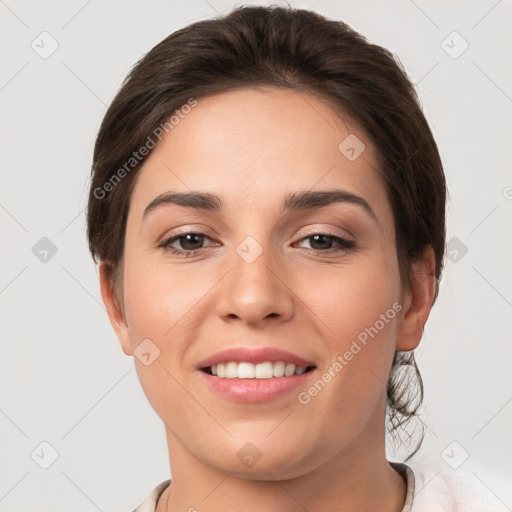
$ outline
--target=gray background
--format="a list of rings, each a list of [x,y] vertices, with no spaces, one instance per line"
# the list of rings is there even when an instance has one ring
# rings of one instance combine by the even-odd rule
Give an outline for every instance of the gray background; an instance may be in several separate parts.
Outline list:
[[[191,22],[228,12],[235,4],[219,0],[128,2],[98,0],[57,2],[0,0],[1,73],[0,88],[2,167],[0,197],[0,216],[3,247],[0,279],[1,333],[1,441],[0,509],[4,511],[130,511],[159,483],[170,476],[163,425],[142,392],[130,357],[123,355],[101,301],[97,273],[86,247],[84,211],[94,138],[105,110],[131,66],[152,47],[171,32]],[[512,282],[511,278],[512,182],[510,152],[512,110],[510,1],[312,1],[290,2],[346,22],[369,39],[396,52],[416,85],[443,158],[450,194],[448,206],[448,258],[440,292],[417,353],[427,395],[423,412],[428,429],[421,453],[449,474],[466,471],[474,484],[491,495],[502,510],[511,510],[510,480],[512,460],[510,437],[505,434],[512,431],[511,338]],[[47,245],[46,236],[57,248],[56,254],[41,252]],[[59,44],[55,53],[41,58],[52,44]],[[52,462],[52,448],[59,456],[46,470],[41,467]]]

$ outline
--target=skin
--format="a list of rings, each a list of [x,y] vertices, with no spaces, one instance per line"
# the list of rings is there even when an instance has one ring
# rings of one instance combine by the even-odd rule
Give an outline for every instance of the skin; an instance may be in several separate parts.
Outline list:
[[[201,512],[238,511],[401,511],[405,498],[405,480],[389,465],[385,455],[385,387],[395,350],[411,350],[418,346],[434,297],[434,255],[430,247],[413,267],[419,277],[408,291],[400,280],[392,209],[383,182],[375,170],[379,160],[369,139],[348,117],[340,118],[326,102],[312,95],[271,88],[264,90],[242,89],[197,100],[199,104],[162,139],[140,170],[131,198],[124,250],[123,297],[117,302],[104,263],[100,265],[101,294],[124,353],[130,355],[142,340],[149,338],[162,352],[149,367],[133,358],[147,399],[165,424],[173,483],[158,500],[157,511],[178,512],[193,507]],[[219,350],[236,345],[280,347],[316,363],[305,387],[263,404],[239,404],[215,394],[204,384],[196,364]],[[348,349],[357,335],[376,322],[396,301],[404,308],[305,406],[297,400],[298,392],[308,388]],[[343,189],[364,198],[375,212],[376,220],[359,205],[338,203],[311,210],[284,212],[280,210],[284,195],[292,191]],[[226,205],[220,212],[208,212],[175,205],[164,205],[142,220],[144,209],[156,196],[170,190],[180,192],[198,191],[218,194]],[[178,227],[208,235],[188,245],[184,239],[173,242],[172,247],[194,256],[187,258],[176,256],[157,244],[177,234]],[[337,147],[352,132],[367,145],[364,153],[350,162]],[[264,252],[253,262],[248,264],[235,250],[248,235],[255,238]],[[245,467],[236,454],[249,441],[261,452],[261,459],[251,467]],[[330,238],[316,243],[310,236],[326,233],[355,241],[357,247],[347,250]]]

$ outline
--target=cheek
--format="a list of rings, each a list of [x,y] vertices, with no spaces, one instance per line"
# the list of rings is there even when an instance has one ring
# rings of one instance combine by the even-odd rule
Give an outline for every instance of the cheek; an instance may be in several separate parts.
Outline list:
[[[331,335],[338,334],[345,338],[356,336],[359,331],[374,324],[394,303],[400,299],[400,280],[396,258],[390,257],[383,253],[374,253],[361,257],[355,256],[353,262],[336,268],[322,267],[315,269],[314,278],[308,277],[303,277],[303,294],[317,315],[330,327]]]
[[[124,287],[126,315],[132,337],[132,343],[137,343],[139,339],[152,338],[160,348],[164,348],[168,339],[179,340],[174,333],[179,331],[181,322],[200,300],[205,292],[200,280],[194,278],[189,271],[183,270],[176,266],[171,266],[160,263],[156,265],[150,263],[150,259],[134,253],[132,257],[127,259],[125,267]]]
[[[347,265],[334,274],[331,270],[314,274],[317,287],[310,287],[309,294],[310,307],[328,328],[323,331],[328,334],[325,339],[328,345],[330,364],[330,374],[336,374],[336,379],[329,374],[324,377],[338,383],[332,387],[347,398],[363,403],[372,396],[380,394],[387,379],[395,348],[399,315],[402,308],[400,301],[400,284],[397,260],[392,254],[388,256],[384,252],[370,254],[363,264]]]
[[[361,425],[365,425],[377,406],[385,396],[387,380],[394,355],[398,321],[401,307],[392,269],[390,273],[384,273],[380,265],[371,268],[366,266],[360,271],[353,267],[335,283],[326,280],[323,295],[317,291],[316,300],[322,300],[323,309],[317,308],[318,317],[329,326],[329,334],[324,340],[329,353],[325,363],[319,370],[317,380],[298,398],[311,415],[322,419],[323,436],[330,439],[339,438],[340,446],[358,433]]]
[[[173,377],[182,370],[184,355],[190,340],[190,328],[189,321],[194,315],[194,308],[205,293],[206,282],[201,288],[201,281],[175,266],[171,269],[169,265],[155,263],[141,253],[133,251],[125,262],[124,288],[125,308],[131,343],[134,350],[134,361],[141,386],[149,402],[162,418],[169,414],[169,404],[170,400],[179,409],[180,401],[187,402],[187,396],[183,389]],[[137,346],[144,341],[151,359],[147,366],[139,356],[142,350],[137,351]]]

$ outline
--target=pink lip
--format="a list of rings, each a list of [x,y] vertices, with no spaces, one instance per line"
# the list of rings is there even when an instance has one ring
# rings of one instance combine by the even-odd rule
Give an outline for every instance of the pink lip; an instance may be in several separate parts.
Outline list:
[[[221,378],[202,371],[198,372],[211,390],[232,401],[245,403],[269,401],[300,386],[315,371],[313,370],[302,374],[285,377],[275,377],[268,379],[253,379]],[[249,362],[256,364],[268,361],[274,362],[281,361],[286,364],[291,363],[297,366],[315,366],[314,363],[285,350],[269,347],[252,348],[246,347],[232,347],[216,353],[199,363],[198,369],[204,369],[218,364],[232,361],[239,362]]]
[[[209,357],[198,364],[198,368],[206,368],[221,363],[225,363],[230,361],[241,362],[249,362],[256,364],[268,361],[274,362],[281,361],[285,363],[291,363],[297,366],[314,366],[314,363],[306,360],[290,352],[281,349],[269,347],[254,348],[244,347],[232,347],[218,352]]]
[[[282,377],[266,379],[252,379],[220,378],[201,371],[198,372],[205,380],[210,389],[231,401],[243,403],[262,402],[273,400],[284,394],[292,391],[303,384],[316,371],[312,370],[305,373],[288,377]]]

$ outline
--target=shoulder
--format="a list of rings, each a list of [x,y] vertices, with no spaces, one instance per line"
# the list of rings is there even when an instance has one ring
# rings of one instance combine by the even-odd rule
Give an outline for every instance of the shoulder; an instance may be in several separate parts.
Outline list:
[[[151,492],[147,497],[133,512],[155,512],[158,500],[163,493],[166,488],[170,485],[171,480],[169,479],[157,485]]]
[[[437,461],[430,459],[421,459],[406,463],[414,474],[414,497],[411,512],[498,512],[504,510],[504,506],[510,501],[510,493],[506,476],[489,467],[482,465],[465,463],[465,467],[451,468],[441,459]]]

